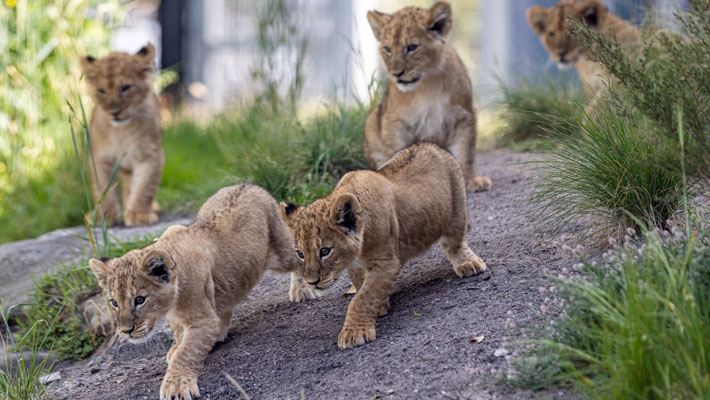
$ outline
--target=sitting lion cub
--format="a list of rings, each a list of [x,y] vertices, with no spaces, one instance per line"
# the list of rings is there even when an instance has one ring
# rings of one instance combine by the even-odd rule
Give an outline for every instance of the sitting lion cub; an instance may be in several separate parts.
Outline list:
[[[393,14],[387,14],[377,11],[369,11],[367,17],[376,38],[380,44],[380,53],[389,73],[386,91],[380,104],[370,112],[365,124],[363,147],[370,168],[377,169],[399,150],[416,142],[434,142],[449,150],[460,163],[467,189],[474,191],[488,190],[491,186],[490,178],[476,175],[474,164],[476,141],[476,118],[473,102],[472,86],[465,67],[455,50],[447,41],[453,24],[451,7],[447,2],[439,1],[428,10],[415,7],[406,7]]]
[[[168,353],[168,368],[160,389],[161,399],[187,399],[199,396],[197,376],[209,351],[216,342],[226,339],[233,309],[250,291],[260,279],[267,268],[280,272],[296,271],[301,267],[293,251],[293,239],[287,227],[280,217],[277,203],[266,190],[254,185],[243,184],[221,189],[202,206],[194,223],[188,227],[176,225],[170,227],[156,242],[143,249],[131,251],[117,259],[92,259],[89,264],[100,285],[109,293],[118,328],[118,334],[132,341],[144,341],[152,331],[156,322],[165,315],[175,335],[175,344]],[[314,297],[313,291],[303,287],[303,280],[294,272],[291,283],[291,300],[297,301]]]
[[[464,179],[457,161],[448,152],[433,144],[424,143],[411,146],[397,153],[377,171],[356,171],[345,174],[332,193],[304,208],[281,202],[281,215],[294,233],[296,254],[301,261],[302,276],[307,284],[319,289],[328,288],[343,269],[347,268],[357,292],[349,306],[344,325],[338,337],[338,347],[351,348],[375,340],[375,324],[377,317],[386,314],[389,306],[388,297],[403,264],[409,259],[425,251],[438,240],[459,278],[486,271],[486,265],[469,247],[464,238],[469,227]]]
[[[149,43],[134,55],[115,52],[99,59],[89,56],[83,57],[81,61],[86,78],[91,88],[95,106],[92,113],[90,128],[91,147],[96,165],[96,174],[92,180],[96,199],[100,199],[106,189],[115,166],[120,162],[119,174],[122,183],[126,225],[151,224],[157,222],[155,197],[161,179],[164,162],[161,134],[161,118],[158,100],[153,92],[152,85],[155,74],[154,47]],[[104,215],[99,215],[110,223],[116,223],[121,217],[121,204],[118,190],[111,190],[102,202]]]

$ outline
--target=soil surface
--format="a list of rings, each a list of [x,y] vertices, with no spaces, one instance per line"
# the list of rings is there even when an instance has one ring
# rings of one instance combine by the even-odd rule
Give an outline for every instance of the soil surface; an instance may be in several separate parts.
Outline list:
[[[319,300],[294,305],[288,301],[289,276],[268,274],[234,313],[232,328],[226,341],[213,348],[198,379],[203,399],[242,399],[242,395],[228,381],[224,374],[232,376],[252,399],[443,399],[447,398],[490,399],[568,398],[569,394],[556,390],[543,393],[512,389],[495,383],[494,374],[509,368],[512,354],[502,355],[504,349],[511,351],[510,343],[521,338],[521,328],[545,322],[550,316],[543,314],[551,282],[547,275],[556,275],[572,262],[555,247],[542,241],[536,233],[526,195],[532,190],[533,180],[529,165],[519,163],[533,159],[529,154],[485,153],[478,157],[479,173],[490,176],[494,189],[481,193],[469,193],[468,204],[473,227],[467,238],[473,250],[485,260],[490,270],[475,277],[459,279],[437,245],[427,253],[409,262],[402,271],[391,297],[389,314],[377,320],[377,340],[355,349],[341,350],[335,344],[351,297],[336,289]],[[166,367],[165,355],[171,343],[169,335],[161,334],[146,345],[117,344],[99,351],[100,355],[60,371],[64,379],[52,388],[53,399],[156,399]],[[479,343],[472,338],[485,336]]]

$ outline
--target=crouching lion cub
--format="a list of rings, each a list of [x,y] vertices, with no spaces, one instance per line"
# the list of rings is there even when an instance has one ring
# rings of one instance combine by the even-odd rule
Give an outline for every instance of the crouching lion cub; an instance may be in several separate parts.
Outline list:
[[[117,259],[92,259],[89,264],[100,285],[109,293],[119,335],[132,341],[142,341],[148,337],[158,320],[165,316],[175,333],[175,343],[168,353],[168,368],[160,389],[161,399],[188,399],[199,396],[197,376],[208,353],[215,343],[226,338],[233,309],[250,291],[260,279],[267,268],[280,272],[296,271],[301,266],[293,251],[293,241],[289,230],[280,217],[277,203],[267,191],[257,186],[243,184],[221,189],[202,206],[194,223],[188,227],[173,225],[155,242],[143,249],[131,251]],[[292,274],[291,299],[297,301],[314,297],[313,289],[307,290],[298,274]]]
[[[338,337],[338,347],[350,348],[375,340],[375,324],[377,317],[386,314],[389,306],[388,298],[401,268],[407,260],[428,249],[438,240],[459,277],[469,276],[486,270],[486,265],[469,247],[464,238],[469,226],[466,204],[466,188],[461,170],[456,159],[435,144],[422,143],[407,148],[397,153],[377,171],[356,171],[345,174],[331,194],[305,207],[281,203],[281,215],[294,233],[296,254],[301,261],[302,276],[308,285],[320,289],[328,288],[346,267],[357,291],[348,308],[344,325]]]

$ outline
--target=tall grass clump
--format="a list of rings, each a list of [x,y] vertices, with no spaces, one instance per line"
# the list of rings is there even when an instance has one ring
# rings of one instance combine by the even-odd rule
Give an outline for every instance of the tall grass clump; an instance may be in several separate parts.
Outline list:
[[[664,141],[652,142],[646,137],[653,132],[653,123],[642,117],[635,119],[617,109],[607,105],[599,105],[595,117],[585,116],[571,122],[565,121],[559,122],[563,127],[554,134],[555,144],[544,149],[545,157],[534,166],[541,183],[539,188],[532,197],[531,203],[538,204],[537,210],[545,225],[555,230],[567,230],[575,233],[580,241],[589,240],[599,243],[609,237],[622,238],[629,227],[635,230],[665,226],[682,203],[681,175],[663,165],[662,154],[658,151]],[[567,134],[571,127],[565,128],[569,123],[579,128],[580,134]]]
[[[80,182],[76,180],[79,166],[74,162],[72,143],[66,132],[66,116],[70,111],[66,100],[79,93],[86,97],[85,88],[80,84],[81,71],[78,58],[80,54],[98,54],[107,50],[109,29],[117,24],[121,16],[121,2],[117,0],[106,1],[92,0],[39,0],[35,1],[1,2],[0,7],[0,72],[0,127],[0,242],[29,237],[63,226],[81,223],[81,211],[76,205],[82,202]]]
[[[364,123],[371,103],[354,99],[346,100],[336,96],[332,103],[308,119],[299,119],[297,107],[305,80],[303,66],[308,46],[305,33],[302,29],[302,17],[288,8],[287,2],[280,0],[264,4],[257,17],[257,42],[260,55],[252,69],[257,89],[255,97],[234,112],[221,114],[211,125],[228,166],[227,170],[233,181],[251,181],[269,190],[276,199],[307,203],[328,193],[339,178],[348,171],[365,167],[361,146]]]
[[[53,383],[45,384],[41,378],[52,371],[54,364],[48,357],[42,357],[39,352],[43,349],[48,349],[51,355],[54,343],[47,329],[38,329],[43,326],[51,327],[55,325],[57,318],[35,321],[26,332],[15,339],[8,320],[8,316],[14,306],[10,307],[6,313],[0,301],[0,314],[7,337],[6,347],[15,348],[23,347],[29,349],[25,354],[5,354],[6,369],[0,369],[0,398],[8,400],[39,400],[43,398]]]
[[[585,103],[585,95],[579,84],[569,79],[554,79],[550,77],[540,78],[523,78],[516,85],[511,85],[499,80],[498,88],[501,96],[493,105],[499,110],[499,116],[505,124],[495,134],[499,146],[512,146],[530,144],[536,140],[548,138],[554,130],[555,121],[567,121],[574,120],[579,112],[579,104]],[[571,124],[567,124],[570,134],[575,134],[575,129]]]
[[[550,339],[537,341],[527,360],[527,371],[544,372],[525,384],[548,385],[554,383],[570,386],[588,399],[707,399],[710,393],[710,227],[705,222],[698,235],[689,237],[680,229],[663,232],[657,229],[637,239],[627,238],[626,242],[604,254],[602,260],[585,262],[579,277],[560,281],[561,296],[567,306],[554,323],[555,332]]]

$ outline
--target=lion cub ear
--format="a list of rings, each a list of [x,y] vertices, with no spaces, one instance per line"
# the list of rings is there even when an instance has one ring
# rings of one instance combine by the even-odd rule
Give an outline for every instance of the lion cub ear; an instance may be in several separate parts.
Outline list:
[[[391,14],[386,14],[376,10],[372,10],[367,12],[367,18],[372,30],[375,37],[379,42],[383,42],[383,30],[385,25],[389,22],[391,18]]]
[[[429,10],[429,18],[427,26],[427,30],[436,36],[446,38],[450,32],[453,24],[452,11],[450,4],[444,1],[439,1],[432,6]]]
[[[587,0],[576,5],[575,17],[580,20],[585,22],[591,29],[596,29],[605,18],[608,12],[607,8],[601,0]]]
[[[84,74],[89,82],[96,77],[96,63],[97,59],[92,56],[88,55],[80,57],[80,60]]]
[[[540,35],[544,33],[546,29],[547,25],[547,21],[550,10],[542,6],[537,5],[529,8],[526,13],[526,16],[529,24],[535,34]]]
[[[294,227],[292,226],[293,216],[294,218],[303,207],[290,203],[280,202],[279,204],[281,219],[290,227]]]
[[[348,233],[357,233],[362,224],[360,217],[361,211],[361,205],[355,196],[349,193],[347,193],[340,196],[333,205],[331,209],[331,219],[338,225],[346,229]]]
[[[107,278],[110,273],[110,269],[106,263],[110,258],[103,257],[99,259],[91,259],[89,262],[89,266],[91,270],[95,275],[99,284],[102,288],[106,288],[106,282]]]
[[[141,265],[145,273],[152,278],[162,283],[169,283],[174,277],[174,270],[175,264],[171,256],[165,251],[161,249],[152,249],[143,256],[141,261]]]
[[[155,72],[156,68],[154,59],[155,57],[155,47],[150,43],[148,43],[140,49],[136,54],[135,52],[135,57],[141,60],[145,73],[151,75]]]

